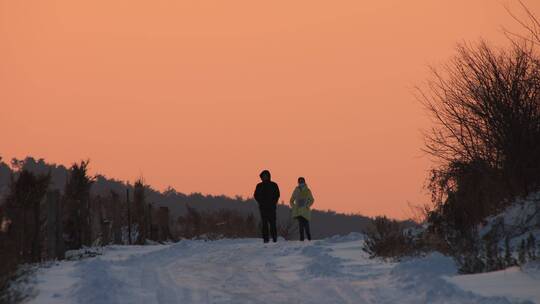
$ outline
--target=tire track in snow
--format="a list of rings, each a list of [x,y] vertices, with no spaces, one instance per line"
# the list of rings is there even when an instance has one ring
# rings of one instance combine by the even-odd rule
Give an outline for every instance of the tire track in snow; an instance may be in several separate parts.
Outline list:
[[[459,289],[440,278],[448,272],[440,265],[448,262],[447,258],[438,256],[394,264],[368,259],[360,249],[361,240],[326,240],[309,243],[285,242],[264,245],[257,240],[223,240],[210,242],[196,241],[183,241],[172,245],[147,249],[134,247],[110,248],[104,256],[72,263],[75,288],[67,294],[61,294],[48,303],[80,303],[87,304],[106,303],[152,304],[190,303],[215,304],[250,303],[333,303],[338,304],[361,303],[493,303],[501,304],[522,303],[498,297],[484,297]],[[60,298],[63,302],[54,302]]]

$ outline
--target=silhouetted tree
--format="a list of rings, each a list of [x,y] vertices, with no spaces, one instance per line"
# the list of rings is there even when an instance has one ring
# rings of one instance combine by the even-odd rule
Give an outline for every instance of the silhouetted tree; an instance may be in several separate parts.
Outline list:
[[[504,31],[511,41],[515,43],[521,41],[525,41],[530,42],[536,45],[536,46],[540,46],[540,19],[537,18],[535,13],[532,12],[525,3],[520,0],[517,1],[520,5],[521,9],[525,16],[524,18],[518,17],[507,5],[505,7],[508,13],[516,22],[520,24],[525,31],[525,34],[520,34],[510,31],[506,29]]]
[[[65,189],[65,195],[66,215],[64,231],[70,237],[66,241],[70,249],[79,249],[82,245],[91,246],[91,241],[90,214],[89,210],[90,198],[90,190],[95,178],[91,177],[87,173],[89,161],[81,161],[80,164],[74,162],[69,171],[69,177]]]
[[[144,183],[142,179],[138,179],[134,185],[134,198],[133,196],[134,204],[133,203],[134,209],[133,223],[136,223],[138,228],[138,235],[137,244],[144,244],[147,237],[148,226],[147,219],[147,213],[145,212],[146,206],[145,191],[145,187]]]
[[[31,261],[36,262],[40,260],[41,254],[41,219],[40,206],[48,187],[50,179],[49,175],[36,175],[24,169],[13,175],[10,191],[7,197],[6,204],[6,214],[12,223],[10,228],[16,237],[16,247],[22,261]]]
[[[476,46],[462,45],[458,47],[458,55],[440,72],[434,70],[434,78],[428,84],[428,90],[421,90],[420,97],[434,121],[434,126],[426,135],[425,151],[434,157],[438,165],[432,170],[428,187],[431,191],[435,207],[430,216],[430,221],[442,228],[447,227],[466,233],[483,218],[504,206],[504,198],[527,194],[540,186],[540,91],[540,64],[531,46],[514,44],[509,50],[494,49],[483,42]]]

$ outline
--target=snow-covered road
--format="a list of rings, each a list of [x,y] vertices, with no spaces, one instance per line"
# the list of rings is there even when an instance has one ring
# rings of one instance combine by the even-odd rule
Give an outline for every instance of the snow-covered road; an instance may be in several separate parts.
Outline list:
[[[105,303],[531,303],[524,300],[540,301],[540,294],[536,291],[523,295],[510,294],[494,297],[484,291],[466,291],[459,286],[459,276],[455,276],[455,266],[450,259],[436,254],[429,257],[395,264],[368,259],[361,249],[362,240],[359,234],[307,243],[285,241],[274,244],[263,244],[256,239],[209,241],[184,241],[171,245],[149,246],[108,246],[102,256],[78,261],[64,261],[38,271],[36,287],[37,295],[30,303],[86,303],[90,304]],[[535,284],[540,282],[539,278],[532,278],[527,283]]]

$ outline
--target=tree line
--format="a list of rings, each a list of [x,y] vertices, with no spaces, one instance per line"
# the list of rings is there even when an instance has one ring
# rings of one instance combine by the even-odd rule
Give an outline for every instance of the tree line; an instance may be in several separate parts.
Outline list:
[[[173,198],[171,206],[178,205],[178,197],[188,197],[170,188],[163,193],[159,193],[146,184],[142,178],[138,179],[132,184],[107,179],[100,175],[92,176],[88,173],[89,161],[83,161],[73,164],[68,168],[48,165],[41,160],[27,158],[23,160],[13,159],[9,166],[0,160],[0,303],[13,301],[13,297],[2,293],[16,273],[18,265],[52,260],[63,259],[66,255],[66,251],[113,244],[143,244],[184,239],[207,239],[257,237],[260,231],[259,220],[252,212],[243,212],[234,208],[237,204],[246,205],[251,204],[239,198],[233,199],[227,198],[224,202],[230,201],[231,208],[225,208],[227,204],[218,204],[218,208],[204,210],[190,205],[206,205],[195,200],[185,206],[186,212],[180,214],[171,212],[168,206],[159,201]],[[296,228],[288,215],[287,219],[279,222],[279,234],[286,239],[290,239]],[[194,194],[194,197],[200,197],[204,202],[204,196]],[[279,209],[285,211],[286,207],[280,204]]]
[[[141,181],[135,182],[131,211],[129,201],[121,201],[120,194],[113,191],[107,196],[90,196],[90,190],[95,179],[88,175],[88,160],[73,164],[69,170],[69,175],[63,191],[50,189],[51,173],[36,174],[26,169],[24,161],[14,159],[11,164],[12,168],[9,185],[0,205],[0,221],[2,225],[0,232],[0,261],[0,288],[4,288],[19,264],[40,262],[46,260],[63,259],[66,250],[74,250],[97,245],[113,243],[118,244],[124,243],[122,230],[125,226],[138,228],[138,233],[134,243],[143,243],[147,233],[158,239],[165,239],[162,231],[167,228],[162,225],[150,225],[151,209],[145,208],[144,187]],[[160,212],[155,212],[153,217],[159,217]],[[130,234],[127,239],[132,242]]]

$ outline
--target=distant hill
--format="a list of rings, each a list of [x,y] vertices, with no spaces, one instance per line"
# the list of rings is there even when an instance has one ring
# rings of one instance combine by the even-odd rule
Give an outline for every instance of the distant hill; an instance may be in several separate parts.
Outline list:
[[[233,209],[247,215],[253,213],[258,219],[259,215],[257,203],[252,199],[244,199],[240,197],[233,198],[222,195],[216,196],[197,193],[185,194],[170,188],[162,192],[147,186],[146,196],[147,201],[158,206],[165,206],[169,208],[174,219],[186,213],[186,205],[201,211],[209,211],[223,209]],[[314,239],[336,235],[343,235],[352,232],[361,232],[371,224],[371,219],[365,216],[344,214],[331,211],[314,210],[312,214],[312,232]],[[68,175],[68,170],[65,166],[48,163],[43,159],[36,159],[29,157],[19,162],[23,168],[35,173],[42,174],[51,173],[51,188],[63,191]],[[108,195],[112,189],[120,194],[125,193],[127,188],[133,189],[131,185],[127,185],[123,182],[98,174],[91,191],[93,195]],[[0,194],[5,194],[10,181],[12,169],[4,162],[0,160]],[[290,217],[290,207],[281,203],[278,207],[278,221],[287,221]]]

